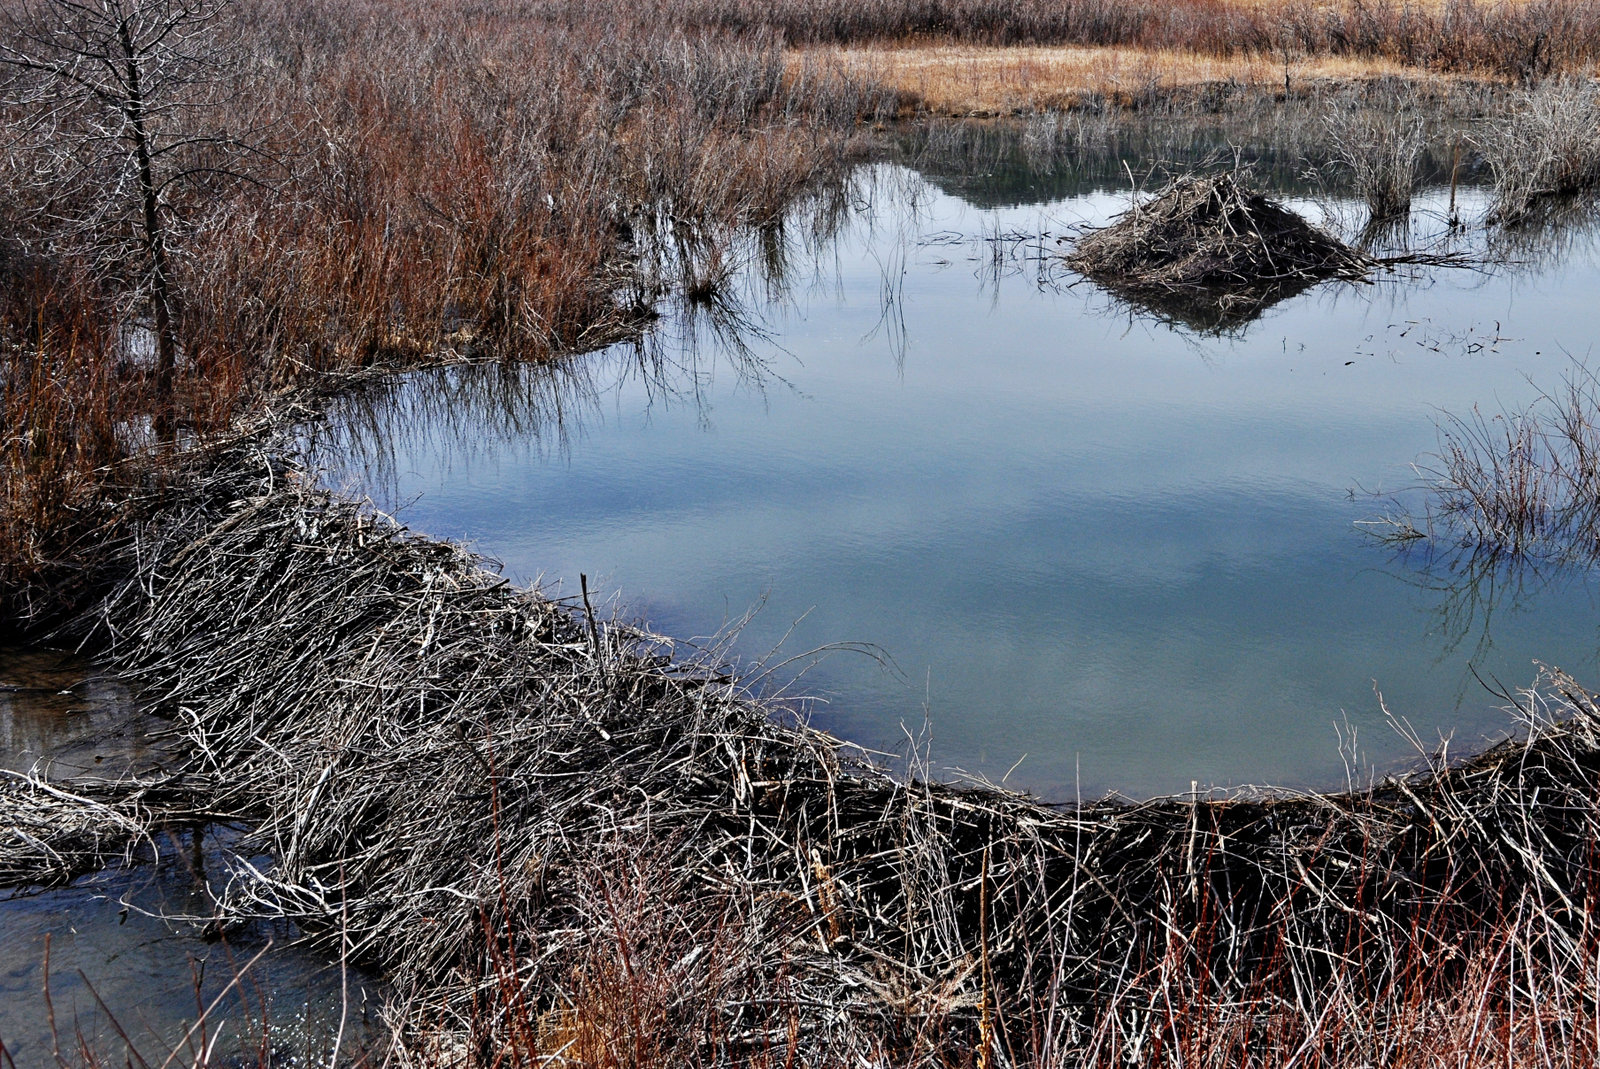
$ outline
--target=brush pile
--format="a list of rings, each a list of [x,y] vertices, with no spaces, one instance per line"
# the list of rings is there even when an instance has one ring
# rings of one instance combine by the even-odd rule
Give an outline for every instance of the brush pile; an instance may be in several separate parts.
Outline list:
[[[1524,698],[1525,735],[1470,761],[1339,795],[1190,798],[1050,807],[1016,794],[894,778],[742,688],[736,674],[647,633],[510,586],[464,550],[411,535],[384,517],[327,495],[271,453],[243,445],[194,469],[121,547],[129,577],[97,615],[115,658],[187,735],[203,804],[250,821],[274,868],[238,866],[222,920],[283,915],[393,979],[403,1057],[425,1064],[952,1064],[1168,1065],[1285,1065],[1291,1050],[1320,1065],[1434,1064],[1535,1043],[1579,1066],[1597,1056],[1600,707],[1561,674]],[[1475,1020],[1470,1034],[1438,1025]]]
[[[1118,217],[1114,222],[1083,237],[1067,259],[1073,269],[1130,302],[1203,330],[1228,329],[1253,319],[1273,303],[1327,279],[1363,280],[1380,263],[1249,188],[1246,174],[1225,172],[1208,176],[1184,175]]]

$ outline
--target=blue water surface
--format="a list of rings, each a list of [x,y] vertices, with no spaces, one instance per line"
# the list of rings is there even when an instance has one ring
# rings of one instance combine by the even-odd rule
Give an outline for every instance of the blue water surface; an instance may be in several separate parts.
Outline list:
[[[1127,206],[1126,193],[1094,188],[1048,203],[981,209],[899,165],[877,164],[857,174],[842,228],[820,234],[802,206],[781,233],[752,238],[723,308],[672,306],[651,338],[544,368],[471,369],[410,375],[383,399],[349,403],[326,438],[330,481],[373,496],[417,530],[470,542],[517,578],[575,595],[581,572],[608,609],[675,637],[730,638],[732,655],[773,668],[761,685],[810,699],[815,722],[864,746],[896,752],[921,738],[937,775],[983,774],[1058,799],[1117,790],[1134,796],[1245,784],[1330,787],[1416,755],[1400,723],[1426,743],[1470,751],[1514,726],[1494,688],[1530,685],[1542,660],[1595,683],[1600,633],[1588,574],[1472,569],[1447,553],[1397,552],[1360,526],[1400,505],[1414,508],[1442,413],[1515,409],[1554,387],[1591,348],[1600,275],[1589,235],[1565,233],[1558,247],[1491,267],[1405,269],[1370,285],[1324,283],[1218,335],[1167,322],[1124,305],[1055,261],[1080,226],[1102,223]],[[1419,199],[1416,228],[1443,234],[1444,190]],[[1353,206],[1290,200],[1314,221]],[[813,659],[807,652],[841,644],[867,645]]]

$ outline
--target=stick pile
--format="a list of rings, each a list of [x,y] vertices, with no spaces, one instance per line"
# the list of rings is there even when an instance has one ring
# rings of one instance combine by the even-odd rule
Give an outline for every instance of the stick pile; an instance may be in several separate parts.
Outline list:
[[[126,784],[100,783],[74,784],[70,790],[34,776],[0,769],[0,888],[59,884],[132,855],[139,845],[150,840],[151,812],[140,803],[137,791]]]
[[[1308,223],[1298,215],[1249,188],[1245,177],[1230,171],[1208,176],[1183,175],[1112,222],[1082,238],[1067,259],[1070,267],[1130,302],[1205,330],[1227,329],[1253,319],[1270,305],[1326,279],[1362,280],[1381,263]]]

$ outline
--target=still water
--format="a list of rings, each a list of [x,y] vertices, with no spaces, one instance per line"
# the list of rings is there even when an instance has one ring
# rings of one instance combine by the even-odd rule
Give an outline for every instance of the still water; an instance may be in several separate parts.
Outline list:
[[[1567,233],[1488,269],[1416,269],[1369,285],[1323,284],[1220,336],[1144,316],[1068,272],[1052,257],[1081,225],[1105,223],[1129,202],[1106,181],[1008,173],[999,192],[968,172],[959,182],[880,163],[858,173],[842,209],[797,211],[784,228],[752,238],[721,304],[670,309],[652,337],[549,368],[460,370],[411,376],[385,396],[349,402],[318,453],[332,483],[368,493],[418,531],[468,541],[516,577],[574,596],[581,572],[614,610],[668,635],[729,642],[732,656],[770,668],[761,685],[810,700],[815,723],[864,746],[896,752],[917,736],[939,775],[980,774],[1059,799],[1114,790],[1140,796],[1206,786],[1344,784],[1354,749],[1359,773],[1413,756],[1384,707],[1427,741],[1469,751],[1513,725],[1481,680],[1514,688],[1533,681],[1536,658],[1600,683],[1596,588],[1585,573],[1473,573],[1458,561],[1399,555],[1359,525],[1393,507],[1375,493],[1418,504],[1415,462],[1436,448],[1440,413],[1517,408],[1560,380],[1592,345],[1600,268],[1588,233]],[[1352,204],[1311,199],[1271,169],[1294,208],[1354,229]],[[1419,201],[1417,231],[1444,234],[1445,190]],[[1483,212],[1483,194],[1464,190],[1463,215]]]
[[[161,831],[133,863],[83,877],[67,888],[0,890],[0,1064],[21,1069],[71,1064],[161,1064],[174,1053],[173,1064],[194,1064],[208,1051],[208,1064],[261,1064],[302,1065],[326,1065],[336,1041],[352,1065],[385,1034],[378,1013],[381,989],[370,974],[338,964],[295,944],[297,933],[289,924],[244,924],[220,937],[207,929],[240,837],[239,830],[214,826]],[[57,782],[86,777],[116,779],[129,774],[154,775],[178,762],[177,746],[159,720],[142,711],[129,691],[88,659],[41,650],[0,649],[0,769],[46,773]]]

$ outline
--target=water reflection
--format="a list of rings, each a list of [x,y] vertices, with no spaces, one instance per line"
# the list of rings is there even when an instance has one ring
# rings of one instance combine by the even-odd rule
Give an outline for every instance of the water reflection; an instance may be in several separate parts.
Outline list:
[[[1470,547],[1436,548],[1418,540],[1401,545],[1391,556],[1391,573],[1398,582],[1410,584],[1425,592],[1433,607],[1440,659],[1464,654],[1470,666],[1487,662],[1495,648],[1496,618],[1537,612],[1569,591],[1584,591],[1592,603],[1597,593],[1589,569],[1566,564],[1516,559]],[[1589,647],[1600,648],[1600,625],[1590,625]],[[1523,684],[1522,680],[1507,680],[1507,688]],[[1575,620],[1575,628],[1582,631],[1584,622]]]
[[[295,946],[293,926],[255,923],[219,938],[207,925],[214,901],[204,875],[223,872],[237,833],[215,826],[204,834],[201,869],[191,866],[192,848],[187,835],[162,834],[165,862],[108,870],[63,889],[0,895],[0,1040],[6,1065],[29,1069],[58,1065],[58,1048],[71,1064],[163,1064],[171,1054],[175,1063],[197,1064],[199,1050],[210,1051],[206,1064],[265,1064],[303,1066],[332,1064],[330,1049],[340,1035],[341,1065],[363,1064],[366,1050],[381,1050],[380,985],[369,973],[332,963]]]
[[[1262,176],[1264,185],[1289,198],[1347,200],[1355,195],[1348,169],[1340,166],[1327,141],[1327,102],[1303,101],[1231,110],[1227,115],[1170,117],[1130,115],[1120,109],[1037,114],[1021,122],[940,121],[908,129],[898,137],[899,158],[920,172],[934,187],[981,209],[1013,208],[1105,193],[1157,188],[1181,174],[1224,167],[1247,167]],[[1439,135],[1424,146],[1416,166],[1421,184],[1438,186],[1454,177],[1470,186],[1486,181],[1486,170],[1477,159],[1459,157],[1454,139]],[[1435,126],[1453,126],[1452,120],[1435,117]]]
[[[172,757],[171,750],[159,738],[161,723],[141,712],[125,684],[102,673],[88,659],[50,650],[0,647],[0,768],[18,772],[34,770],[54,778],[91,775],[107,778],[156,771]]]
[[[1472,570],[1422,570],[1362,538],[1354,524],[1372,513],[1367,495],[1414,485],[1410,461],[1434,444],[1432,416],[1492,397],[1524,397],[1528,381],[1589,335],[1585,292],[1600,280],[1585,240],[1574,239],[1561,260],[1467,272],[1417,268],[1368,286],[1322,286],[1274,305],[1245,329],[1203,334],[1180,322],[1155,321],[1060,273],[1056,239],[1111,218],[1127,201],[1103,190],[1016,208],[976,207],[901,167],[861,171],[822,225],[800,211],[739,249],[716,300],[671,305],[652,339],[551,366],[461,370],[414,376],[387,392],[352,400],[313,435],[334,480],[371,489],[418,529],[473,541],[517,578],[575,582],[580,570],[665,634],[719,635],[761,604],[736,645],[747,658],[855,639],[887,650],[899,672],[850,656],[822,662],[804,682],[822,724],[867,746],[891,750],[929,712],[935,764],[1000,777],[1026,754],[1009,782],[1063,798],[1113,787],[1134,794],[1238,782],[1335,783],[1344,779],[1334,725],[1349,721],[1379,764],[1410,752],[1387,728],[1373,690],[1422,731],[1460,732],[1459,747],[1505,726],[1499,702],[1473,676],[1525,683],[1539,657],[1583,675],[1600,671],[1591,594],[1581,582],[1508,585]],[[1445,188],[1421,192],[1406,237],[1372,235],[1372,241],[1486,243],[1483,232],[1453,233]],[[1298,211],[1360,210],[1283,190]],[[1470,213],[1483,191],[1465,186],[1457,194]]]
[[[713,427],[715,406],[711,398],[721,378],[731,378],[738,391],[758,396],[787,386],[772,355],[756,346],[764,339],[761,327],[745,317],[744,307],[724,294],[713,300],[685,302],[662,328],[600,354],[546,363],[497,363],[460,365],[372,384],[331,401],[326,418],[306,428],[304,447],[313,464],[360,472],[365,488],[397,504],[407,454],[441,438],[459,447],[452,464],[466,465],[498,455],[501,446],[514,443],[525,462],[557,463],[581,446],[587,428],[605,422],[607,398],[634,389],[644,397],[646,411],[669,408],[692,410],[701,429]]]

